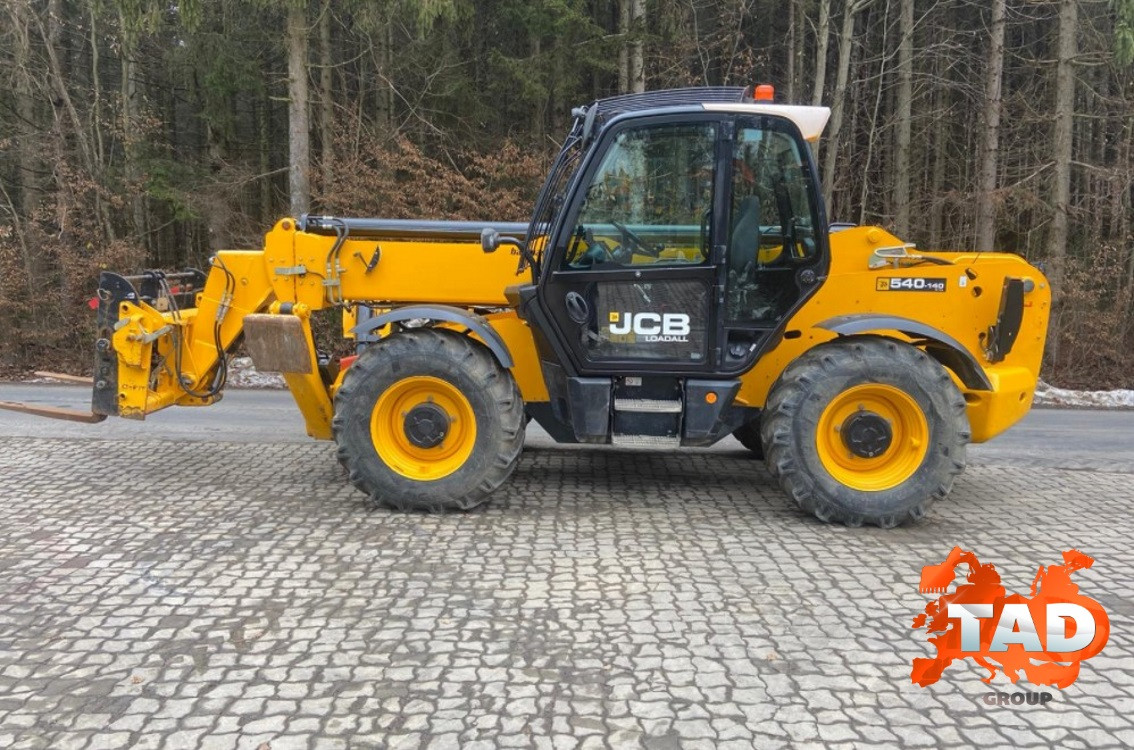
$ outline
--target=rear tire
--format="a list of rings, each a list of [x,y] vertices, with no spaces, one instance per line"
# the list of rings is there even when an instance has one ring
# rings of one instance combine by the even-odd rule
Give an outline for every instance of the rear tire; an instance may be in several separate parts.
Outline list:
[[[733,436],[758,459],[765,459],[761,433],[761,419],[756,419],[741,426],[733,432]]]
[[[866,523],[886,528],[923,517],[932,501],[944,498],[965,466],[965,454],[970,432],[964,399],[945,368],[922,351],[902,342],[876,336],[864,336],[822,344],[801,356],[786,369],[772,389],[764,414],[762,434],[769,470],[801,508],[824,521],[856,526]]]
[[[340,462],[346,469],[352,484],[378,502],[398,510],[435,512],[470,509],[485,502],[512,473],[522,452],[524,437],[524,407],[516,382],[485,347],[458,333],[434,329],[424,329],[394,334],[367,348],[350,368],[337,394],[332,425]]]

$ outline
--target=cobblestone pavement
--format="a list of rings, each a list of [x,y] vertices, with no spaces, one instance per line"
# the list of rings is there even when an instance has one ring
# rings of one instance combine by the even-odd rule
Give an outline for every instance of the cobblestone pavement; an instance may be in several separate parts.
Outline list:
[[[0,748],[545,747],[734,748],[872,743],[918,746],[1134,746],[1134,550],[1134,475],[987,466],[972,468],[926,523],[890,531],[825,526],[797,512],[757,463],[733,452],[662,454],[543,448],[528,451],[513,481],[488,508],[466,515],[401,515],[372,507],[346,484],[327,444],[235,444],[0,438]],[[951,665],[940,682],[923,690],[909,682],[910,659],[932,653],[923,633],[909,627],[929,599],[916,591],[922,565],[940,561],[955,543],[977,550],[983,562],[995,562],[1009,589],[1026,593],[1038,564],[1059,562],[1060,550],[1076,545],[1097,558],[1095,568],[1075,574],[1085,593],[1103,602],[1113,622],[1110,644],[1047,706],[986,706],[980,699],[992,689],[1014,692],[1034,686],[980,682],[983,671],[968,662]]]

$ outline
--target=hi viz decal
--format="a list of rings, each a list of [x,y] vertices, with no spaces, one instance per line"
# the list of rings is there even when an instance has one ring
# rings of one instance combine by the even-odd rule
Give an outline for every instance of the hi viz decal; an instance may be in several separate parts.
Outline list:
[[[1079,593],[1079,587],[1070,580],[1073,572],[1093,566],[1093,558],[1075,549],[1063,552],[1064,565],[1040,566],[1031,586],[1030,596],[1007,593],[993,564],[981,563],[973,552],[955,547],[942,563],[922,568],[920,592],[943,594],[913,620],[913,629],[925,628],[937,652],[934,658],[914,658],[911,681],[923,687],[937,682],[945,668],[955,660],[969,658],[988,671],[985,684],[995,678],[998,668],[1015,684],[1023,674],[1033,684],[1066,688],[1078,677],[1081,663],[1099,653],[1108,641],[1110,629],[1109,618],[1098,601]],[[968,565],[967,579],[950,593],[958,565]]]
[[[636,340],[648,342],[686,342],[691,330],[690,315],[681,313],[654,313],[650,312],[634,313],[610,312],[609,317],[609,332],[613,335],[624,336],[628,334],[634,334]]]

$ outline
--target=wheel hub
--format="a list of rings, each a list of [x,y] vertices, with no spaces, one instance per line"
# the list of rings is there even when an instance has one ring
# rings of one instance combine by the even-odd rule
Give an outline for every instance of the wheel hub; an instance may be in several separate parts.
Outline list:
[[[405,414],[403,427],[406,436],[412,445],[425,449],[434,448],[442,444],[448,434],[451,421],[444,409],[432,402],[425,402],[414,406],[409,412]]]
[[[900,388],[882,383],[868,382],[850,386],[832,398],[820,415],[816,425],[816,448],[823,467],[835,481],[856,491],[875,492],[893,489],[913,477],[927,457],[931,435],[927,418],[919,402]]]
[[[892,444],[893,432],[890,422],[874,412],[862,410],[852,415],[842,426],[841,433],[844,444],[856,456],[863,458],[874,458],[886,452]]]

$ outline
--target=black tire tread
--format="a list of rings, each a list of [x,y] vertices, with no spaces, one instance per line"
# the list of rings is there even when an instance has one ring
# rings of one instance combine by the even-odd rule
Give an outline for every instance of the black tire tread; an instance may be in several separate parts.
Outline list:
[[[332,430],[337,446],[337,458],[346,471],[351,484],[378,503],[398,510],[437,513],[456,510],[466,511],[484,503],[511,476],[521,457],[525,437],[523,400],[513,377],[497,361],[486,347],[457,332],[430,328],[396,333],[365,349],[348,371],[336,395]],[[492,457],[481,476],[461,492],[443,497],[420,498],[397,491],[365,470],[362,457],[375,451],[371,443],[353,439],[346,428],[349,420],[368,417],[373,404],[355,404],[355,393],[369,378],[380,377],[382,371],[400,358],[425,353],[438,361],[456,365],[485,390],[488,403],[494,405],[500,417],[500,427],[489,446]]]
[[[823,344],[802,355],[784,370],[769,395],[762,422],[761,436],[769,471],[801,509],[825,522],[838,523],[853,527],[868,524],[889,528],[924,517],[932,503],[945,497],[966,465],[965,447],[971,437],[964,398],[943,366],[919,349],[900,341],[879,336],[859,336]],[[820,487],[802,464],[794,446],[795,416],[805,400],[812,395],[812,386],[847,370],[872,366],[909,369],[922,382],[935,387],[944,400],[945,417],[956,420],[955,438],[942,445],[933,445],[930,449],[942,452],[936,469],[918,492],[922,497],[896,513],[855,513],[842,507]],[[808,424],[813,434],[818,425]]]
[[[761,433],[761,419],[756,419],[752,421],[744,424],[733,432],[733,436],[747,449],[752,453],[754,458],[760,459],[764,459],[764,451]]]

